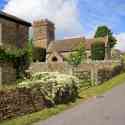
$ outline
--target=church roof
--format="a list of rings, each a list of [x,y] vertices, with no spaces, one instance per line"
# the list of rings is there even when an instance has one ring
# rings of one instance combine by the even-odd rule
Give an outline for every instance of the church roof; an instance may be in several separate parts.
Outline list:
[[[48,53],[55,52],[53,51],[60,52],[71,52],[76,50],[80,44],[81,43],[83,43],[86,49],[89,50],[91,49],[91,46],[93,42],[97,41],[102,42],[106,44],[107,42],[107,37],[103,37],[90,39],[86,39],[83,37],[79,37],[81,38],[72,38],[68,39],[60,40],[51,41],[48,47],[47,52]]]
[[[59,52],[67,52],[75,50],[79,45],[81,42],[84,42],[85,38],[81,37],[82,38],[74,38],[61,40],[51,41],[50,45],[49,46],[47,51],[50,52],[56,51]]]

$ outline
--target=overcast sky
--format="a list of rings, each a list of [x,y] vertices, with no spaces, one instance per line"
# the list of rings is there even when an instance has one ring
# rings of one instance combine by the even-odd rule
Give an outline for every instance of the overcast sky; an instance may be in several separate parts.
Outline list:
[[[110,28],[111,28],[114,34],[118,40],[117,48],[125,51],[125,0],[0,0],[0,6],[1,10],[22,18],[28,21],[33,22],[33,20],[39,20],[37,19],[47,18],[54,22],[56,25],[56,38],[61,39],[65,37],[79,36],[92,37],[98,25],[106,25]]]

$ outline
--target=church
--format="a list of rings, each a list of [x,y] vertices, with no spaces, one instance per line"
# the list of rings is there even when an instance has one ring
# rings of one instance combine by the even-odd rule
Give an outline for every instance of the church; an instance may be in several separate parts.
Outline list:
[[[86,51],[86,60],[91,60],[91,52],[92,44],[97,41],[104,43],[105,47],[105,59],[108,59],[110,57],[110,53],[108,47],[109,49],[108,42],[108,38],[106,37],[94,38],[90,38],[90,39],[83,37],[75,38],[70,38],[66,39],[58,40],[55,39],[55,27],[54,23],[46,19],[44,20],[34,21],[33,26],[34,34],[33,39],[34,37],[34,46],[40,48],[42,48],[46,50],[46,63],[52,63],[54,62],[61,63],[65,62],[66,58],[68,58],[71,53],[75,52],[78,47],[79,47],[80,43],[83,43]]]

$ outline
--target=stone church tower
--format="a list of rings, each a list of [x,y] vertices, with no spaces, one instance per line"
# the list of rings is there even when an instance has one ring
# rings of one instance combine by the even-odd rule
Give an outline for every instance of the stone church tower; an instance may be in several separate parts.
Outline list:
[[[51,41],[55,40],[55,28],[54,24],[50,21],[46,19],[45,20],[35,21],[34,20],[33,27],[33,33],[34,31],[33,35],[34,33],[33,39],[34,37],[34,47],[40,48],[47,49],[47,48]]]

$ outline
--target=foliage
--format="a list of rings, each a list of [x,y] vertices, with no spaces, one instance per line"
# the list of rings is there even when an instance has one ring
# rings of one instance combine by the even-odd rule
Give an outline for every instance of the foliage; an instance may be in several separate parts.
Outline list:
[[[96,31],[95,36],[95,38],[99,37],[103,37],[108,36],[109,44],[110,48],[113,48],[116,43],[117,40],[116,39],[113,35],[112,30],[111,32],[111,28],[110,30],[107,26],[99,26]]]
[[[25,71],[28,67],[31,62],[32,62],[33,58],[33,51],[32,44],[32,40],[29,40],[28,42],[28,46],[26,48],[22,49],[17,49],[16,54],[15,52],[15,56],[18,52],[19,53],[15,60],[13,61],[14,63],[14,65],[17,71],[17,79],[22,78],[24,77],[25,73]]]
[[[28,45],[25,50],[26,51],[29,62],[32,62],[33,60],[33,42],[32,44],[33,40],[31,38],[28,42]]]
[[[14,66],[15,69],[16,67],[17,74],[17,78],[20,78],[23,73],[24,75],[24,71],[28,66],[32,60],[32,46],[31,42],[33,40],[31,40],[29,41],[28,42],[28,46],[25,48],[12,48],[14,49],[10,48],[4,48],[4,47],[2,48],[1,46],[0,51],[0,61],[1,61],[5,62],[4,61],[12,62]]]
[[[78,48],[77,48],[75,52],[71,53],[68,59],[67,60],[69,64],[74,65],[78,65],[84,62],[85,56],[86,58],[85,48],[83,43],[81,43]]]
[[[23,50],[24,52],[25,53],[15,58],[15,60],[13,60],[14,66],[14,67],[16,70],[17,75],[17,79],[25,77],[24,76],[25,68],[26,70],[30,62],[29,52],[28,54],[27,50]]]
[[[74,103],[69,105],[69,104],[55,106],[55,107],[47,109],[34,113],[20,117],[19,117],[15,119],[8,120],[0,123],[0,125],[30,125],[34,123],[39,121],[40,120],[44,120],[48,118],[65,110],[68,108],[72,108],[71,107],[76,105],[82,101],[84,100],[82,99],[86,100],[91,97],[100,95],[110,90],[114,87],[124,83],[125,79],[125,73],[124,73],[122,74],[121,74],[110,80],[99,86],[92,87],[88,89],[81,88],[80,93],[81,94],[79,94],[82,100],[78,100]]]
[[[95,86],[90,88],[85,91],[82,90],[83,88],[80,90],[80,97],[84,97],[86,94],[86,97],[89,97],[98,95],[103,94],[103,93],[108,91],[109,90],[110,90],[114,87],[124,83],[125,79],[125,73],[121,73],[123,74],[117,75],[117,76],[113,78],[108,81],[104,82],[104,83],[98,86]]]
[[[35,62],[36,61],[45,62],[46,58],[46,49],[37,47],[34,47],[33,50],[33,61]]]
[[[11,61],[15,60],[18,56],[19,53],[17,52],[16,56],[14,51],[9,52],[11,51],[9,51],[4,49],[5,48],[0,48],[0,60],[3,61]]]
[[[92,46],[91,54],[92,60],[104,60],[105,56],[105,44],[101,42],[97,41],[93,43]]]
[[[78,91],[79,81],[76,77],[68,75],[57,73],[59,72],[41,72],[39,73],[33,74],[30,79],[28,79],[21,83],[19,83],[19,87],[22,87],[31,88],[36,91],[40,91],[45,98],[45,99],[50,101],[52,104],[65,103],[70,101],[74,99],[78,96]]]
[[[70,104],[66,105],[68,104],[62,104],[64,105],[59,105],[52,108],[48,108],[41,111],[30,114],[23,116],[18,117],[14,119],[8,120],[1,122],[0,121],[0,125],[30,125],[41,120],[44,120],[54,115],[56,115],[65,110],[70,106],[70,107],[74,104]]]

